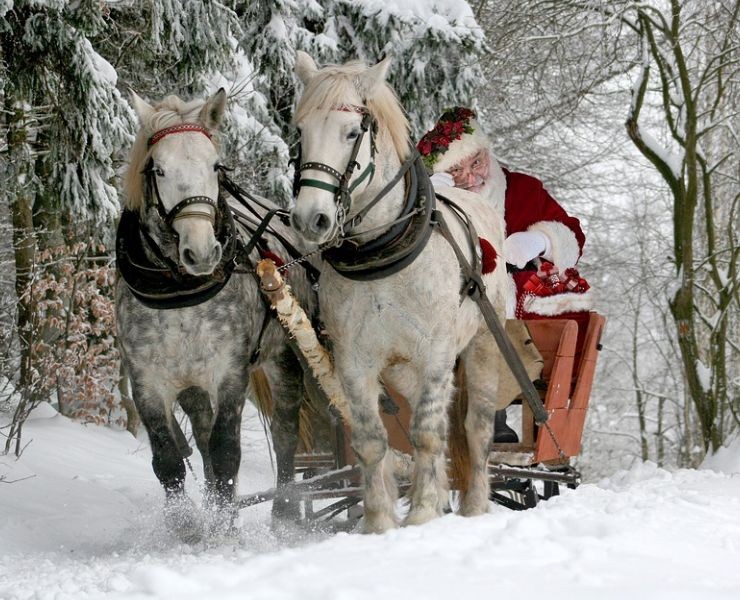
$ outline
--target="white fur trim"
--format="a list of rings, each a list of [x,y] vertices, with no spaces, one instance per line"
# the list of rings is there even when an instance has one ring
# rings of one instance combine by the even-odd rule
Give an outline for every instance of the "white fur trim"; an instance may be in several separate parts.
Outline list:
[[[438,160],[433,167],[434,172],[448,171],[464,159],[470,156],[481,149],[486,149],[490,148],[490,141],[481,128],[477,121],[470,119],[469,124],[473,129],[473,133],[463,133],[459,140],[455,140],[451,143],[446,152],[440,155]]]
[[[506,319],[514,319],[516,310],[517,298],[517,292],[515,283],[512,275],[507,273],[506,300]]]
[[[577,239],[573,231],[562,223],[557,221],[541,221],[531,225],[527,231],[538,231],[548,236],[551,243],[551,255],[543,257],[551,262],[562,271],[568,268],[574,267],[579,259],[580,253]]]
[[[583,293],[567,292],[546,297],[528,296],[524,299],[523,306],[523,311],[545,316],[554,316],[569,312],[577,312],[588,311],[592,309],[594,302],[594,297],[593,290],[590,289]]]

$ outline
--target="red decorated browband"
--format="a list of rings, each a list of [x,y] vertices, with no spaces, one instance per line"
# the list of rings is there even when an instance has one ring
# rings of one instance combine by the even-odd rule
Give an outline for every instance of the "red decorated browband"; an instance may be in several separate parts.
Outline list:
[[[200,132],[211,140],[212,136],[211,133],[202,126],[196,123],[180,123],[157,131],[148,139],[148,148],[154,145],[163,138],[170,134],[186,132]]]

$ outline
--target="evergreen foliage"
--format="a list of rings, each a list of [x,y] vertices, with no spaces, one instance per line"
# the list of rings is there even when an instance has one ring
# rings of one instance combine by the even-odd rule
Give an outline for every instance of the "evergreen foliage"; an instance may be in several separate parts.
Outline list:
[[[389,80],[409,114],[413,136],[419,137],[445,107],[470,103],[480,74],[477,59],[483,50],[483,37],[466,2],[434,2],[411,4],[408,8],[396,3],[376,1],[332,0],[320,3],[278,0],[274,2],[246,3],[242,19],[246,29],[242,44],[259,75],[254,80],[254,91],[262,95],[266,129],[292,146],[298,139],[290,122],[296,94],[296,81],[293,74],[295,51],[302,50],[310,54],[319,65],[358,59],[372,65],[388,54],[393,58]],[[278,143],[275,147],[267,146],[268,155],[257,162],[265,165],[281,164],[278,172],[286,173],[289,150]],[[289,190],[290,179],[277,180],[266,171],[263,178],[273,190]]]
[[[30,191],[35,210],[53,211],[71,219],[88,219],[98,222],[111,222],[118,211],[118,198],[114,180],[113,158],[118,151],[129,143],[133,115],[117,88],[116,72],[94,49],[90,40],[105,28],[104,16],[98,1],[86,0],[73,4],[66,2],[34,2],[20,0],[1,12],[2,58],[0,77],[5,83],[4,91],[6,111],[17,116],[12,128],[7,122],[4,128],[6,151],[17,154],[21,146],[26,146],[27,169],[22,180],[8,181],[6,185],[12,205],[14,191],[20,184]]]
[[[120,0],[112,3],[99,0],[0,0],[0,167],[3,186],[0,201],[12,220],[15,267],[14,288],[3,294],[2,306],[14,311],[18,358],[2,363],[3,374],[15,382],[23,397],[15,430],[18,442],[26,409],[41,399],[34,391],[40,362],[34,352],[35,328],[41,316],[34,294],[41,284],[36,267],[42,250],[73,246],[77,239],[101,238],[110,242],[119,206],[116,178],[138,125],[127,98],[130,88],[153,102],[173,93],[185,98],[202,97],[224,86],[230,93],[230,109],[221,135],[223,161],[236,168],[235,178],[247,187],[287,205],[291,198],[290,147],[297,137],[290,123],[295,102],[294,56],[297,49],[306,50],[321,64],[358,59],[373,63],[391,52],[394,58],[391,80],[418,133],[446,106],[470,101],[476,70],[471,65],[484,40],[465,1],[439,0],[406,4],[376,0],[272,1]],[[54,313],[53,333],[64,347],[70,344]],[[66,306],[65,290],[58,286],[56,302]],[[61,311],[56,305],[46,312]]]

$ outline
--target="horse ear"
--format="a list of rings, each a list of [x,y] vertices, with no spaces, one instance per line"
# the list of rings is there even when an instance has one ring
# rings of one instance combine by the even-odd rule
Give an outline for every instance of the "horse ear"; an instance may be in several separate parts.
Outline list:
[[[139,96],[131,88],[130,92],[131,96],[131,102],[136,113],[139,119],[140,123],[144,124],[147,120],[154,110],[154,108]]]
[[[305,52],[299,50],[296,52],[295,65],[295,72],[304,85],[313,77],[318,70],[318,68],[314,60]]]
[[[368,99],[372,98],[377,87],[386,80],[391,60],[390,56],[387,56],[377,64],[367,69],[360,78],[359,83],[359,92],[364,99]]]
[[[220,88],[216,93],[207,100],[200,112],[200,120],[205,127],[210,130],[214,130],[218,128],[223,118],[225,112],[227,97],[224,88]]]

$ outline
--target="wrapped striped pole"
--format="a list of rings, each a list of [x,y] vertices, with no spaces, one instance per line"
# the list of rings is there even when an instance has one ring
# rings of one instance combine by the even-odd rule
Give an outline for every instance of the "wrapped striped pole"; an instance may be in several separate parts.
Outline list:
[[[341,384],[336,375],[331,355],[322,345],[319,340],[309,318],[295,298],[272,260],[267,258],[258,262],[256,269],[262,291],[276,311],[279,320],[288,333],[293,339],[303,357],[326,396],[330,404],[337,409],[345,423],[351,423],[349,416],[348,403]],[[413,464],[412,457],[391,447],[390,452],[391,467],[397,478],[410,479]]]
[[[290,287],[285,281],[272,260],[267,258],[258,262],[256,269],[262,291],[276,311],[278,319],[294,341],[328,399],[329,403],[337,409],[346,423],[350,423],[347,402],[342,386],[336,375],[330,354],[321,344],[309,318],[291,292]]]

